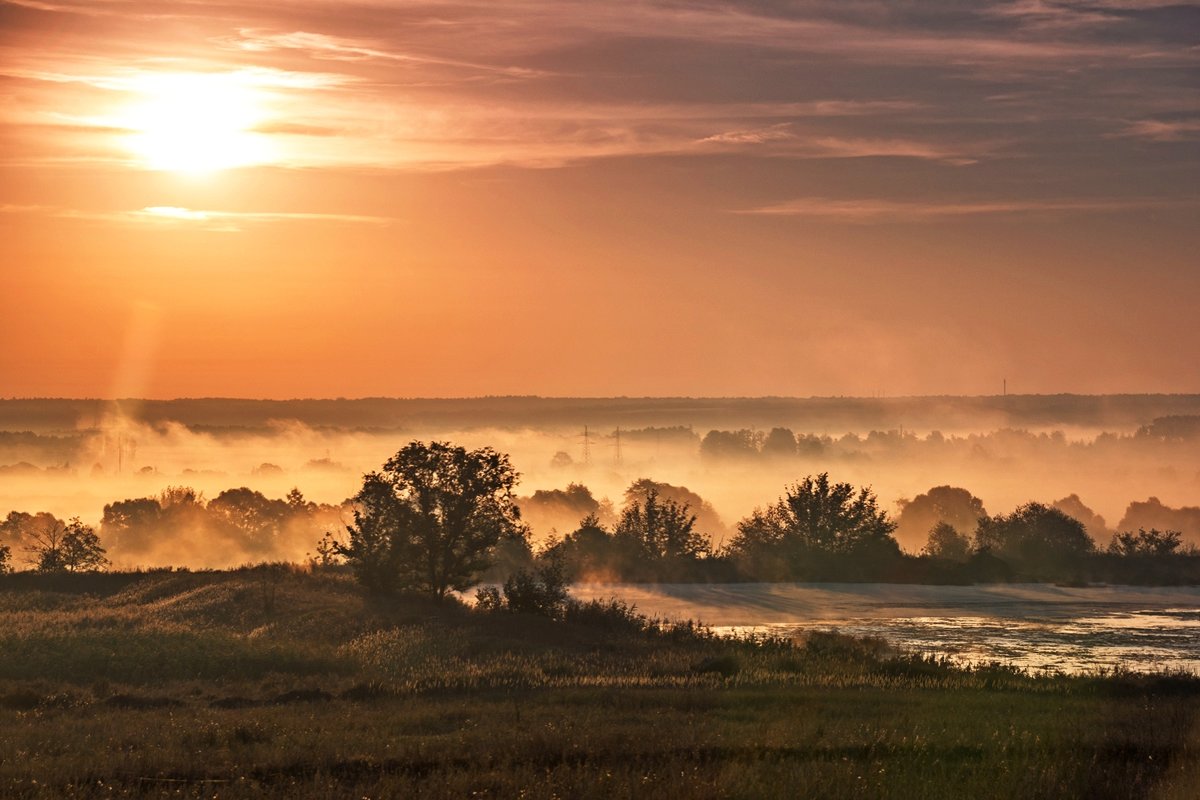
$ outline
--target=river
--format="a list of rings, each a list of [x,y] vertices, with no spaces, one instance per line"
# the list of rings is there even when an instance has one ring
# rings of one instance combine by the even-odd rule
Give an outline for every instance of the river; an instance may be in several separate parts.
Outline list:
[[[963,664],[999,662],[1025,668],[1075,673],[1117,668],[1148,672],[1183,671],[1200,674],[1200,587],[1064,587],[1046,584],[996,584],[980,586],[942,586],[887,584],[752,584],[576,584],[571,591],[580,599],[616,597],[635,606],[640,613],[672,619],[697,619],[721,633],[799,636],[811,630],[835,631],[851,635],[881,637],[899,650],[941,655]]]

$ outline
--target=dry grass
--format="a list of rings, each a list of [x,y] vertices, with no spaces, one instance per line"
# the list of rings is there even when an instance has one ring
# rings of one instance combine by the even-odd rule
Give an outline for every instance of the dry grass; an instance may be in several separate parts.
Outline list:
[[[878,644],[823,634],[805,643],[729,641],[696,628],[647,623],[617,608],[596,607],[567,622],[508,614],[485,614],[421,598],[370,600],[343,576],[277,569],[204,574],[170,573],[92,583],[87,594],[0,582],[0,794],[4,797],[647,797],[1200,797],[1200,762],[1196,759],[1198,696],[1194,681],[1165,677],[1033,677],[1000,667],[966,671],[928,660],[897,657]]]

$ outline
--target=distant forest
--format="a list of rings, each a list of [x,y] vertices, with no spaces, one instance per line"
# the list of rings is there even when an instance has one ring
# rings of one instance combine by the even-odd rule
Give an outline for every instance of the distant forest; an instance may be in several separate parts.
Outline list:
[[[574,398],[496,397],[457,399],[413,399],[385,398],[309,400],[182,399],[176,400],[0,399],[0,430],[43,432],[77,431],[99,426],[107,415],[116,413],[151,424],[173,421],[195,429],[260,429],[277,419],[295,420],[314,427],[370,430],[374,429],[502,427],[575,427],[585,421],[599,428],[689,425],[697,429],[786,426],[805,431],[885,430],[909,428],[950,431],[980,428],[1070,426],[1093,428],[1133,428],[1159,416],[1200,415],[1200,395],[1063,395],[1005,395],[970,397],[824,398]]]

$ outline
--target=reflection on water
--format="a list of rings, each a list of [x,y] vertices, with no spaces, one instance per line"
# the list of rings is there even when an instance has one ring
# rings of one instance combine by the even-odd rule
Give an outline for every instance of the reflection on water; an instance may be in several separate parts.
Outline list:
[[[1192,587],[1061,587],[1039,584],[956,587],[867,584],[734,584],[730,585],[578,585],[573,591],[578,597],[618,597],[650,615],[700,619],[721,633],[795,635],[816,630],[882,638],[901,650],[944,656],[965,665],[998,661],[1035,670],[1082,672],[1119,667],[1138,671],[1186,671],[1200,674],[1200,589]]]

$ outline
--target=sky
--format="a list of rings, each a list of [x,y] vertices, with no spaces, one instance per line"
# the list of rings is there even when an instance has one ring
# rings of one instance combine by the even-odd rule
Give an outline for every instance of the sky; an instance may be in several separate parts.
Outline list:
[[[1015,393],[1200,392],[1200,4],[1151,0],[866,2],[862,0],[583,1],[261,0],[0,0],[0,397],[298,397],[536,395],[576,396],[941,395]]]

